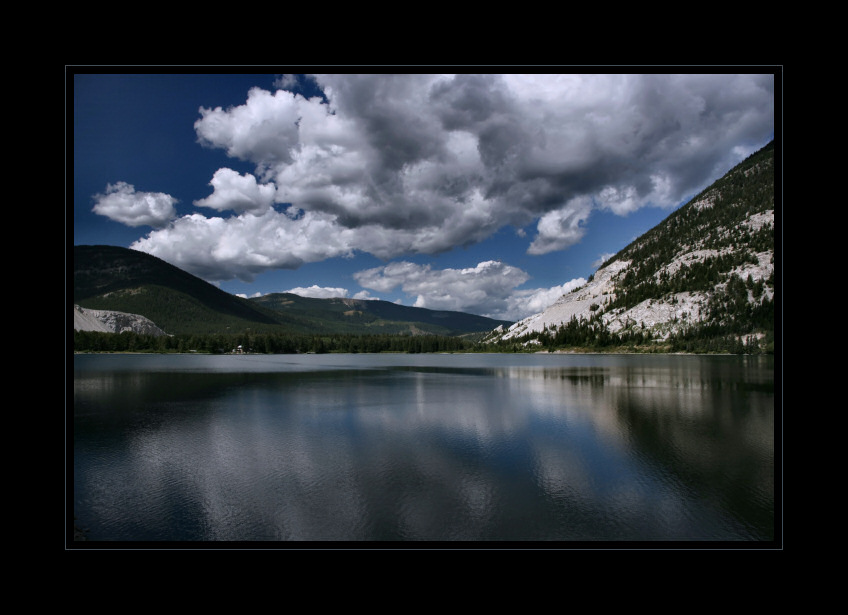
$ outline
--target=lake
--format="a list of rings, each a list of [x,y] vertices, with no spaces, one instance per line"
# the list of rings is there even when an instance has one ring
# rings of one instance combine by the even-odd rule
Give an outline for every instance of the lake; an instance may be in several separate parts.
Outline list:
[[[769,547],[776,537],[774,357],[762,356],[495,354],[141,355],[74,355],[72,416],[67,421],[73,472],[68,489],[77,523],[87,529],[87,547],[101,540],[125,543],[194,541],[302,546],[377,541],[462,548],[466,546],[650,545]]]

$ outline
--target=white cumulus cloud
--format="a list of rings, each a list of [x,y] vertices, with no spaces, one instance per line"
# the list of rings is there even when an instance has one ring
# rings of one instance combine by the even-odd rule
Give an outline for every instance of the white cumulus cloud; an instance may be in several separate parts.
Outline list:
[[[175,206],[177,200],[171,196],[163,193],[153,192],[137,192],[133,185],[120,181],[114,184],[108,184],[104,194],[95,195],[95,204],[92,210],[98,214],[132,227],[143,226],[150,226],[156,228],[164,226],[176,215]]]
[[[506,225],[521,229],[536,223],[536,235],[526,238],[530,255],[565,250],[581,240],[596,208],[623,215],[645,206],[670,208],[709,183],[757,147],[764,145],[774,130],[774,76],[717,74],[408,75],[280,75],[276,92],[251,88],[243,105],[202,109],[194,127],[200,143],[255,166],[253,175],[220,169],[210,182],[214,192],[194,204],[230,214],[227,219],[193,213],[139,241],[136,246],[193,272],[221,280],[233,277],[247,279],[264,270],[364,251],[387,260],[413,254],[436,254],[484,240]],[[119,206],[104,204],[102,214],[134,224],[151,224],[139,215],[129,215],[132,201],[123,198]],[[307,98],[288,90],[300,80],[308,81],[325,95]],[[451,305],[457,302],[452,296],[423,293],[421,303]],[[160,210],[148,219],[160,227],[170,218]],[[273,204],[292,204],[289,213],[275,212]]]
[[[504,320],[517,320],[543,310],[563,294],[586,282],[581,278],[553,288],[516,289],[531,277],[523,270],[498,261],[484,261],[473,267],[458,269],[435,269],[430,266],[403,261],[354,273],[354,278],[363,287],[382,292],[389,292],[399,287],[404,293],[415,297],[414,306],[431,309],[470,312]]]
[[[245,214],[226,218],[205,216],[198,214],[184,216],[172,222],[168,227],[151,232],[148,236],[133,243],[130,248],[152,254],[210,281],[221,281],[236,278],[250,282],[257,274],[273,269],[295,269],[308,262],[315,262],[335,257],[352,255],[353,247],[351,233],[339,227],[331,217],[320,213],[287,211],[282,213],[272,209],[260,216]]]
[[[250,174],[241,175],[237,172],[228,168],[221,168],[214,175],[210,183],[214,190],[211,196],[193,202],[197,206],[206,207],[221,211],[232,210],[239,213],[247,212],[260,215],[268,211],[275,202],[276,190],[274,184],[258,184],[255,177]]]
[[[296,287],[282,292],[294,294],[304,297],[313,298],[346,298],[350,292],[346,289],[342,288],[324,287],[320,287],[316,285],[313,285],[309,287]]]
[[[542,216],[537,225],[538,234],[528,248],[528,253],[538,255],[565,249],[579,242],[586,232],[585,224],[592,210],[592,199],[585,197],[578,197],[570,201],[563,207],[547,213]]]
[[[285,164],[291,161],[292,151],[298,144],[298,108],[303,99],[283,90],[272,93],[260,88],[252,88],[247,94],[246,104],[229,109],[218,108],[200,108],[201,119],[195,121],[195,129],[202,144],[225,149],[229,156],[263,165]]]

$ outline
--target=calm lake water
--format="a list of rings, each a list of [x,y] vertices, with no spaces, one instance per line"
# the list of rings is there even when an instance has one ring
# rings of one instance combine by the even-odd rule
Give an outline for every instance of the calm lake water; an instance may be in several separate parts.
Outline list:
[[[73,444],[72,510],[92,541],[587,541],[717,541],[768,546],[775,538],[775,423],[774,358],[768,357],[634,355],[331,354],[216,356],[182,355],[74,355],[73,418],[67,425]]]

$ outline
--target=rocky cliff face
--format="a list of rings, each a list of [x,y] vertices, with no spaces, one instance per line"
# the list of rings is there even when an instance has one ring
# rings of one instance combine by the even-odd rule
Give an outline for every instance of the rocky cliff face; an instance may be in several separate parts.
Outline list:
[[[74,305],[73,309],[74,321],[74,330],[83,331],[92,331],[114,333],[129,331],[139,334],[159,336],[167,334],[144,316],[113,311],[101,310],[91,310]]]
[[[630,309],[618,308],[607,311],[604,306],[616,299],[617,283],[622,281],[630,269],[631,261],[616,260],[596,272],[591,282],[561,297],[544,311],[516,323],[508,329],[499,328],[488,340],[500,338],[506,340],[542,332],[546,329],[557,327],[573,318],[588,320],[598,312],[610,332],[615,333],[625,330],[643,330],[658,342],[688,326],[702,322],[709,316],[709,303],[714,293],[724,290],[725,283],[718,284],[713,291],[687,291],[660,296],[645,300]],[[726,275],[736,275],[745,281],[750,276],[753,282],[762,282],[774,275],[773,251],[756,253],[758,264],[748,263],[735,268]],[[710,250],[682,250],[679,255],[666,265],[667,270],[676,270],[715,255]],[[774,299],[774,289],[765,285],[760,298]],[[757,215],[759,221],[766,220],[773,225],[774,211],[765,217]],[[754,304],[756,298],[750,292],[749,301]]]

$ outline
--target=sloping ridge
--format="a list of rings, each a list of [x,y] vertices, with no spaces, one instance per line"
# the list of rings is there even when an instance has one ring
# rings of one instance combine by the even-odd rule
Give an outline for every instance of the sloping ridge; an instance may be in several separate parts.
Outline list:
[[[230,294],[209,283],[154,256],[125,248],[99,245],[100,246],[74,246],[73,259],[74,280],[73,303],[89,310],[109,311],[143,316],[170,334],[215,334],[240,331],[249,328],[255,332],[281,332],[305,334],[418,333],[449,335],[488,331],[499,325],[509,326],[510,322],[460,312],[440,311],[398,305],[385,301],[368,301],[344,298],[328,299],[307,298],[287,293],[276,293],[248,300]]]
[[[450,335],[487,331],[498,325],[510,326],[513,322],[493,319],[478,315],[453,311],[443,311],[400,305],[387,301],[344,298],[308,298],[289,293],[272,293],[261,297],[251,298],[251,302],[283,314],[315,319],[317,327],[321,327],[328,331],[342,331],[348,328],[357,328],[362,331],[385,332],[406,332],[418,330],[423,333],[430,333]]]
[[[494,330],[487,341],[524,339],[526,343],[537,343],[537,337],[573,320],[598,323],[612,333],[640,332],[657,341],[704,324],[735,334],[761,334],[770,327],[773,334],[774,268],[774,222],[775,154],[773,141],[747,158],[660,223],[607,260],[591,277],[587,284],[563,296],[543,311],[517,322],[511,327]]]
[[[168,332],[211,332],[226,326],[227,321],[273,325],[279,324],[278,320],[242,299],[225,292],[211,284],[152,255],[121,247],[96,245],[98,246],[75,246],[73,253],[74,280],[73,303],[91,309],[108,310],[143,315]]]

